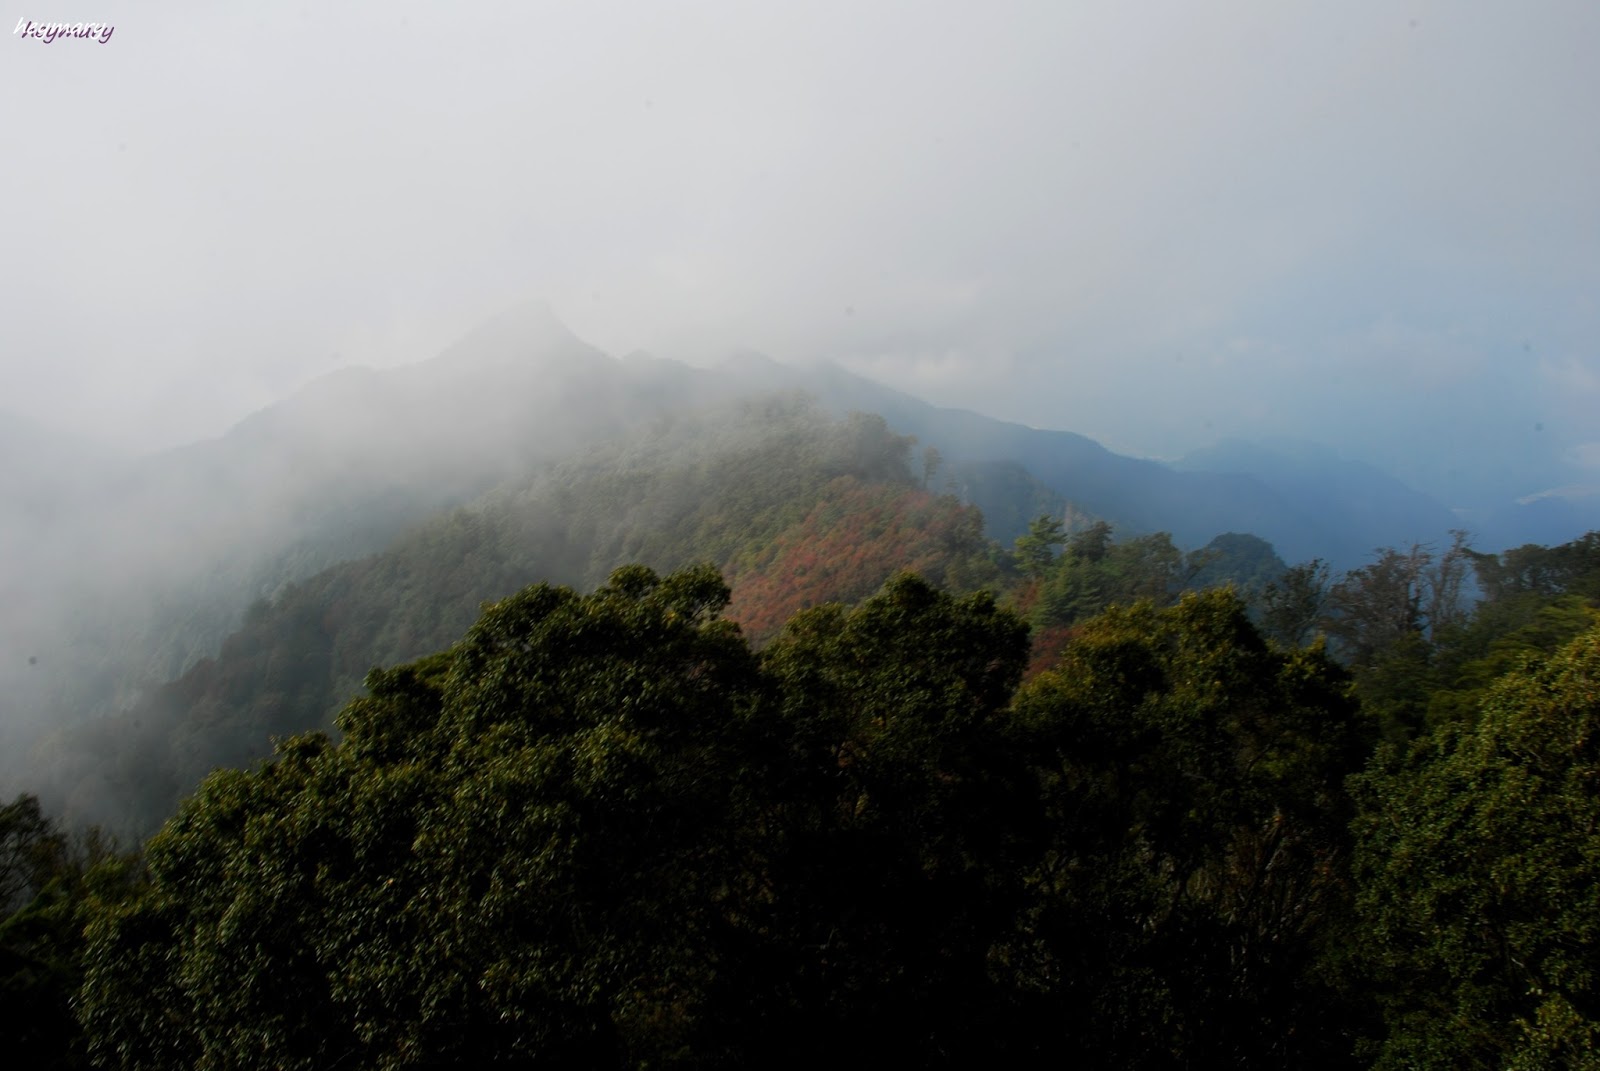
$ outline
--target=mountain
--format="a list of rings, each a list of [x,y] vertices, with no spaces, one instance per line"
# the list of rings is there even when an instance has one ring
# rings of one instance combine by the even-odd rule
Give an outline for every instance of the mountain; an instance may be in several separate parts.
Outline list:
[[[0,613],[0,776],[23,777],[29,742],[42,730],[115,713],[216,650],[250,603],[333,564],[371,553],[437,511],[462,504],[508,478],[612,434],[669,404],[656,380],[578,341],[543,308],[534,304],[487,323],[429,362],[384,372],[354,368],[331,374],[243,421],[219,438],[136,459],[108,460],[12,421],[0,424],[7,495],[1,500]]]
[[[1570,541],[1574,534],[1600,529],[1600,489],[1592,485],[1578,484],[1528,496],[1499,508],[1474,512],[1465,521],[1480,538],[1474,542],[1482,549],[1501,550],[1530,544],[1554,545]]]
[[[112,466],[49,460],[62,452],[35,445],[8,451],[7,490],[29,471],[14,459],[25,456],[50,477],[27,484],[54,495],[23,524],[5,526],[15,537],[0,565],[0,590],[7,596],[0,684],[0,723],[109,710],[133,697],[142,685],[170,679],[210,652],[251,601],[337,562],[376,551],[421,520],[686,402],[695,377],[610,357],[575,338],[541,303],[531,303],[485,323],[431,361],[393,370],[345,369],[320,378],[213,439]],[[13,513],[29,498],[21,493],[7,497]],[[7,445],[20,434],[0,425]]]
[[[70,815],[118,818],[143,830],[161,818],[202,775],[217,765],[246,765],[270,753],[270,738],[323,727],[374,666],[395,664],[447,645],[477,617],[480,606],[541,580],[593,588],[618,566],[639,561],[663,571],[706,560],[721,567],[737,594],[729,613],[755,640],[765,639],[794,611],[832,599],[854,602],[874,593],[897,569],[911,567],[940,585],[960,590],[995,585],[1000,575],[977,510],[920,488],[910,469],[909,442],[872,416],[833,422],[800,397],[780,395],[674,414],[546,469],[522,485],[506,485],[466,508],[447,512],[410,531],[385,551],[331,567],[256,603],[215,652],[122,711],[56,732],[31,749],[32,784]]]
[[[1290,562],[1319,557],[1342,569],[1357,567],[1380,545],[1444,539],[1458,523],[1450,512],[1374,469],[1352,463],[1292,466],[1266,451],[1246,459],[1237,448],[1198,456],[1176,465],[1118,455],[1091,439],[1070,432],[1037,429],[964,410],[940,408],[827,363],[792,369],[746,352],[730,359],[723,368],[752,382],[799,387],[819,397],[833,411],[863,410],[882,414],[894,428],[936,448],[956,470],[1000,475],[996,466],[1015,466],[1077,509],[1135,532],[1168,531],[1181,546],[1196,548],[1224,531],[1250,532],[1267,540]],[[1013,521],[1012,527],[991,529],[996,538],[1013,538],[1022,531]]]
[[[1322,521],[1324,545],[1318,555],[1343,570],[1359,565],[1377,547],[1437,542],[1463,522],[1444,506],[1371,465],[1342,458],[1330,449],[1311,442],[1278,439],[1261,442],[1228,440],[1185,456],[1172,466],[1180,472],[1243,475],[1257,480],[1298,513]]]
[[[252,604],[275,606],[297,585],[416,536],[491,492],[529,494],[544,505],[521,520],[542,532],[559,517],[560,539],[484,583],[466,583],[447,601],[464,613],[515,584],[547,577],[590,585],[604,577],[595,570],[646,556],[654,540],[625,533],[681,531],[665,566],[703,556],[738,571],[767,553],[766,605],[792,605],[791,580],[812,545],[830,538],[828,517],[850,516],[855,539],[898,541],[908,562],[923,554],[911,517],[959,541],[984,534],[1007,546],[1039,513],[1111,522],[1127,533],[1169,532],[1183,549],[1199,548],[1222,532],[1248,532],[1267,540],[1289,561],[1319,556],[1342,566],[1358,564],[1373,545],[1426,537],[1411,520],[1387,530],[1381,509],[1359,510],[1360,488],[1379,485],[1371,474],[1345,486],[1346,470],[1307,468],[1293,479],[1263,463],[1220,471],[1178,468],[1113,453],[1088,438],[934,406],[831,365],[788,367],[751,353],[707,370],[639,354],[615,359],[580,340],[535,301],[487,322],[433,359],[395,370],[347,369],[322,377],[214,439],[116,465],[57,446],[27,446],[34,456],[63,458],[57,478],[40,479],[14,452],[8,478],[53,494],[0,565],[6,612],[0,630],[0,743],[15,765],[42,727],[66,731],[98,719],[119,719],[218,651]],[[749,502],[706,514],[707,471],[738,472],[732,459],[763,438],[725,430],[692,413],[779,391],[804,392],[834,416],[870,412],[939,454],[907,459],[897,491],[837,487],[832,508],[770,466],[750,469],[751,502],[768,495],[767,513],[748,513]],[[902,496],[951,492],[989,518],[986,532]],[[832,570],[851,598],[885,556],[873,551],[866,571]],[[379,661],[413,656],[418,649],[399,641],[371,649]],[[349,688],[371,663],[356,660],[330,678]],[[1427,511],[1389,486],[1384,497],[1418,517]],[[441,644],[464,625],[455,618],[427,634]],[[375,599],[364,614],[407,618]],[[620,485],[638,500],[625,509],[614,497]],[[829,479],[861,474],[844,464]]]
[[[1129,532],[1169,531],[1182,547],[1196,548],[1223,531],[1252,531],[1290,560],[1320,556],[1343,568],[1358,564],[1376,544],[1442,537],[1450,521],[1439,512],[1433,532],[1414,520],[1427,512],[1397,493],[1377,505],[1338,484],[1343,474],[1300,469],[1297,478],[1278,478],[1264,467],[1189,464],[1185,470],[1113,453],[1083,435],[1024,427],[962,410],[941,409],[831,365],[788,368],[755,354],[742,354],[711,371],[635,353],[619,361],[578,340],[541,302],[529,302],[477,327],[434,359],[391,370],[347,369],[323,377],[215,439],[158,454],[84,480],[53,502],[48,521],[25,529],[24,546],[0,564],[0,589],[28,613],[6,633],[0,685],[28,668],[29,705],[84,711],[127,700],[144,684],[172,678],[211,650],[249,602],[337,562],[376,551],[418,521],[669,412],[773,389],[803,389],[834,413],[873,412],[943,455],[929,488],[949,489],[985,510],[993,537],[1007,544],[1040,512],[1106,519]],[[1391,505],[1407,510],[1402,523],[1388,524]]]

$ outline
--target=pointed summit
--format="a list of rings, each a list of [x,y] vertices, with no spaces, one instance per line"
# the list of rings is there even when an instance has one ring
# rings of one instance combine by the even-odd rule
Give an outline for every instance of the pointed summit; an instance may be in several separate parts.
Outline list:
[[[729,353],[718,362],[717,367],[738,374],[769,375],[784,371],[786,367],[768,355],[758,350],[740,348]]]
[[[602,355],[599,351],[574,335],[556,315],[546,300],[536,298],[523,301],[504,310],[474,328],[426,364],[485,367],[578,359],[593,359]]]

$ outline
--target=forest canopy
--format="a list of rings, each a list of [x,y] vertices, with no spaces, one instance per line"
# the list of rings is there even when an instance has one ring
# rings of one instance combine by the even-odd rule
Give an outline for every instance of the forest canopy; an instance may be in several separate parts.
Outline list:
[[[1315,562],[1255,588],[1181,593],[1182,575],[1227,561],[1269,576],[1270,551],[1242,536],[1178,560],[1163,541],[1040,525],[1021,601],[950,592],[903,572],[854,606],[830,602],[797,611],[760,647],[727,615],[731,590],[716,567],[621,568],[591,594],[542,583],[488,605],[457,643],[371,675],[335,729],[283,738],[270,761],[211,773],[139,855],[65,833],[26,795],[0,814],[8,916],[0,928],[7,1031],[32,1066],[391,1068],[470,1066],[728,1067],[855,1058],[919,1066],[1054,1065],[1068,1051],[1084,1066],[1587,1067],[1600,1029],[1593,965],[1600,941],[1595,743],[1600,704],[1600,635],[1591,593],[1593,542],[1480,556],[1461,545],[1385,552],[1335,585]],[[1168,576],[1139,600],[1077,609],[1064,627],[1045,594],[1079,573],[1099,584]],[[1047,665],[1023,612],[1067,630]],[[1473,607],[1440,598],[1471,567],[1487,596]]]
[[[94,1053],[127,1066],[395,1067],[539,1060],[605,1066],[732,1066],[821,1056],[839,1038],[920,1064],[967,1063],[989,1053],[1039,1063],[1068,1043],[1113,1062],[1305,1055],[1330,1002],[1308,967],[1302,933],[1341,911],[1339,783],[1355,761],[1353,712],[1339,669],[1315,651],[1280,653],[1258,638],[1237,598],[1222,592],[1103,619],[1076,648],[1070,665],[1016,694],[1028,652],[1027,627],[985,594],[956,599],[905,573],[852,611],[833,604],[802,612],[758,655],[721,615],[729,590],[708,567],[661,576],[630,566],[588,597],[542,584],[489,607],[460,643],[430,659],[378,673],[339,718],[342,742],[317,733],[291,739],[259,770],[214,773],[148,847],[149,889],[93,922],[81,1005]],[[1179,948],[1188,973],[1181,986],[1150,987]],[[1240,913],[1233,902],[1260,882],[1273,906]]]

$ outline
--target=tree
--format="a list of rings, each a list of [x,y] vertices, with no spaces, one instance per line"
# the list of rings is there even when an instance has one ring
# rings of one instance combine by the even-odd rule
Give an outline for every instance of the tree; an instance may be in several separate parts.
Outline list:
[[[1259,618],[1262,630],[1267,637],[1287,647],[1300,647],[1307,643],[1322,620],[1329,591],[1329,566],[1319,558],[1287,568],[1278,579],[1267,584],[1261,593]]]
[[[1451,547],[1438,555],[1427,545],[1415,544],[1405,551],[1389,548],[1379,550],[1373,563],[1349,573],[1329,593],[1327,626],[1357,666],[1369,662],[1401,639],[1413,633],[1431,644],[1438,641],[1451,629],[1460,625],[1466,616],[1462,593],[1471,558],[1465,532],[1455,531]]]
[[[141,879],[136,855],[121,853],[114,842],[93,828],[71,838],[44,814],[37,799],[25,794],[0,810],[0,880],[8,893],[0,913],[0,1037],[5,1037],[6,1059],[20,1066],[47,1070],[90,1067],[70,1004],[82,980],[83,928],[97,905],[115,903],[130,895]]]
[[[993,1040],[965,1010],[996,1004],[985,953],[1010,917],[1003,898],[983,895],[994,878],[991,785],[1006,767],[985,752],[1026,657],[1025,627],[983,595],[957,601],[911,576],[898,577],[853,613],[831,605],[802,613],[759,660],[722,613],[729,592],[715,571],[701,567],[666,576],[629,566],[588,597],[542,584],[488,607],[463,640],[444,654],[369,676],[370,693],[340,714],[341,743],[318,734],[287,740],[260,770],[214,773],[149,845],[150,890],[94,920],[81,1010],[96,1056],[125,1067],[410,1067],[542,1062],[575,1066],[751,1066],[812,1052],[843,1031],[881,1038],[881,1051],[974,1051]]]
[[[1033,895],[1012,943],[996,956],[1036,1008],[1030,1016],[1040,1053],[1070,1052],[1087,1066],[1335,1066],[1348,1061],[1347,1009],[1333,984],[1319,973],[1319,956],[1345,913],[1349,804],[1342,785],[1363,754],[1343,673],[1318,650],[1269,649],[1250,624],[1242,602],[1230,591],[1211,591],[1162,610],[1148,602],[1111,611],[1083,626],[1058,667],[1026,685],[1014,704],[1013,731],[1036,766],[1043,839],[1025,882]]]
[[[1352,666],[1356,689],[1368,716],[1387,740],[1402,741],[1413,737],[1425,723],[1431,695],[1440,685],[1434,661],[1439,644],[1451,638],[1468,619],[1462,592],[1470,559],[1465,533],[1457,531],[1450,548],[1436,556],[1432,548],[1417,543],[1405,551],[1382,549],[1373,563],[1349,573],[1329,592],[1325,625],[1338,653]]]
[[[0,915],[9,914],[37,894],[61,867],[67,852],[67,839],[43,813],[37,796],[22,794],[0,809]]]
[[[1112,543],[1110,526],[1101,522],[1071,537],[1065,552],[1043,582],[1034,622],[1044,627],[1070,624],[1087,619],[1115,604],[1128,605],[1140,600],[1149,600],[1165,606],[1182,590],[1186,572],[1185,558],[1165,532]]]
[[[1390,547],[1381,551],[1372,563],[1347,574],[1329,593],[1327,629],[1339,642],[1341,651],[1356,665],[1368,664],[1404,637],[1422,633],[1424,627],[1422,577],[1431,557],[1425,547],[1415,545],[1405,552]]]
[[[734,762],[756,686],[755,660],[733,626],[717,617],[728,591],[712,570],[691,570],[665,578],[632,566],[590,597],[541,585],[488,607],[465,639],[444,656],[369,677],[371,693],[341,714],[342,744],[315,733],[287,741],[260,771],[214,773],[148,846],[152,888],[137,904],[103,915],[93,927],[83,1012],[96,1055],[125,1066],[402,1067],[515,1059],[606,1065],[637,1048],[671,1054],[693,1039],[712,1052],[716,1040],[696,1036],[698,1018],[718,985],[716,943],[727,922],[721,902],[735,885],[716,817],[738,794]]]
[[[1495,602],[1521,595],[1536,595],[1548,598],[1570,594],[1600,600],[1600,532],[1590,532],[1578,539],[1556,547],[1547,547],[1531,544],[1507,550],[1498,555],[1471,552],[1470,557],[1479,585],[1487,601]]]
[[[943,459],[941,452],[931,444],[924,447],[922,454],[922,489],[928,489],[934,477],[942,465]]]
[[[957,598],[904,573],[852,610],[834,603],[803,610],[757,655],[723,614],[729,589],[708,566],[664,576],[628,566],[589,596],[542,584],[491,605],[449,651],[369,675],[369,693],[340,713],[341,741],[317,734],[287,739],[260,768],[213,773],[148,846],[149,887],[92,911],[79,1009],[95,1058],[121,1068],[412,1068],[450,1066],[734,1067],[823,1063],[845,1039],[851,1061],[935,1067],[1046,1065],[1069,1051],[1086,1066],[1338,1065],[1349,1050],[1341,993],[1323,973],[1323,948],[1343,935],[1349,807],[1342,784],[1360,756],[1345,676],[1318,648],[1288,651],[1264,643],[1235,594],[1220,590],[1162,609],[1147,600],[1083,624],[1062,668],[1016,692],[1028,651],[1027,627],[986,593]]]
[[[1270,543],[1251,534],[1225,533],[1215,537],[1205,546],[1189,553],[1185,559],[1184,587],[1196,590],[1232,584],[1249,599],[1284,573],[1285,566]]]
[[[1594,893],[1600,850],[1600,629],[1582,635],[1552,658],[1506,675],[1492,689],[1476,722],[1443,724],[1406,758],[1375,768],[1358,782],[1362,804],[1358,866],[1364,957],[1384,1004],[1389,1033],[1377,1054],[1380,1069],[1421,1066],[1539,1068],[1600,1066],[1600,1003],[1600,905]]]
[[[1600,610],[1575,594],[1545,597],[1525,591],[1478,605],[1468,625],[1455,633],[1434,658],[1438,685],[1428,698],[1427,723],[1435,727],[1451,721],[1474,722],[1491,687],[1502,675],[1519,670],[1530,660],[1552,656],[1578,636],[1600,625]]]
[[[1025,575],[1035,578],[1042,577],[1056,558],[1052,548],[1064,544],[1067,539],[1060,521],[1047,515],[1041,515],[1030,522],[1028,532],[1015,540],[1015,558]]]
[[[783,1042],[747,1045],[753,1063],[825,1063],[839,1038],[850,1038],[852,1060],[880,1059],[920,1066],[967,1066],[1005,1048],[1011,1000],[992,980],[990,949],[1008,930],[1020,891],[1015,855],[1027,772],[1004,744],[1004,712],[1021,675],[1027,652],[1026,627],[985,593],[955,599],[904,573],[854,611],[825,606],[798,614],[761,660],[777,686],[786,751],[781,790],[772,799],[761,848],[768,861],[771,904],[759,907],[758,926],[775,936],[751,962],[765,972],[750,980],[753,993],[784,995],[743,1018],[777,1028]]]
[[[1453,530],[1451,545],[1440,553],[1424,577],[1424,612],[1430,639],[1436,643],[1440,642],[1453,630],[1460,628],[1466,622],[1469,612],[1465,599],[1466,584],[1472,559],[1467,533],[1462,530]]]
[[[1092,563],[1098,562],[1104,558],[1112,544],[1112,525],[1102,519],[1073,534],[1067,544],[1067,553],[1073,557]]]

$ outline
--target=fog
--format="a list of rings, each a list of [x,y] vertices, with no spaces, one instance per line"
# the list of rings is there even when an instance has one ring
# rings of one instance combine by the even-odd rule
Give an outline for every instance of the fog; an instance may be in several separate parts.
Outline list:
[[[505,303],[542,295],[579,336],[613,354],[639,349],[701,363],[746,346],[790,362],[827,358],[938,402],[1090,435],[1123,452],[1171,458],[1228,436],[1298,435],[1382,465],[1452,506],[1587,487],[1600,468],[1600,126],[1594,123],[1600,12],[1592,3],[1119,4],[925,3],[439,4],[408,0],[315,7],[57,3],[28,17],[113,21],[110,40],[9,38],[0,75],[8,106],[0,317],[7,387],[0,407],[125,448],[150,449],[211,435],[331,368],[419,361]]]
[[[618,425],[618,412],[535,398],[540,370],[525,371],[526,404],[488,380],[451,397],[452,369],[420,374],[410,403],[360,410],[368,392],[402,390],[361,376],[430,359],[491,315],[540,297],[581,340],[615,356],[639,350],[708,367],[742,349],[790,362],[831,361],[937,403],[1084,434],[1130,455],[1174,459],[1226,439],[1308,438],[1385,469],[1471,520],[1517,500],[1591,502],[1600,480],[1600,129],[1593,121],[1600,11],[1591,4],[1368,3],[1319,8],[1278,4],[646,3],[345,3],[330,8],[62,2],[21,14],[0,66],[7,111],[0,274],[0,636],[8,652],[4,724],[28,710],[73,709],[165,679],[210,649],[250,599],[345,555],[370,552],[419,515],[483,491],[500,438],[464,442],[462,428],[540,424],[544,451]],[[26,30],[28,20],[111,22],[111,35],[49,39]],[[310,385],[289,423],[248,418]],[[578,343],[536,314],[531,329],[569,350]],[[140,458],[225,434],[229,442],[144,461]]]

